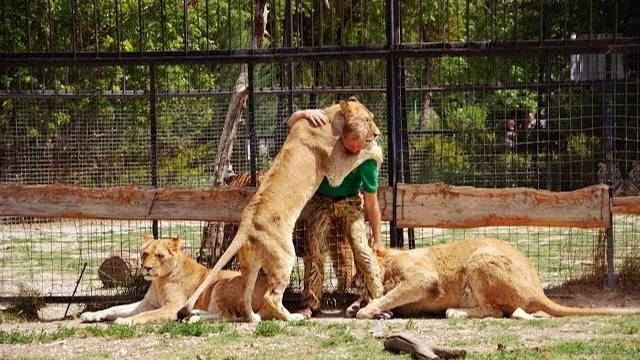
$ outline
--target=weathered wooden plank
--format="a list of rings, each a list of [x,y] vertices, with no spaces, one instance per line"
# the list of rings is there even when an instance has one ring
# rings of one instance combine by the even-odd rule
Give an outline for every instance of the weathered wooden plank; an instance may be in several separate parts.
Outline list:
[[[155,189],[145,189],[130,187],[92,188],[58,185],[24,185],[2,184],[0,188],[0,215],[7,216],[75,218],[129,219],[133,220],[147,218],[155,193]]]
[[[615,214],[635,214],[640,215],[640,196],[630,196],[626,197],[613,197],[612,202],[611,212]]]
[[[478,189],[470,187],[456,187],[443,184],[411,185],[399,184],[398,189],[398,227],[471,227],[505,225],[522,226],[535,226],[605,227],[609,225],[608,192],[606,186],[598,185],[571,192],[550,192],[523,188],[503,189]],[[30,186],[6,184],[0,184],[0,216],[50,217],[57,218],[89,218],[123,220],[168,220],[239,221],[241,212],[256,191],[252,188],[150,188],[120,187],[100,189],[58,185],[36,185]],[[392,188],[380,188],[379,201],[383,220],[388,221],[392,218]],[[638,213],[638,202],[631,198],[617,198],[617,212]]]
[[[211,221],[234,222],[239,222],[241,211],[248,204],[255,192],[255,188],[247,187],[227,187],[225,188],[172,188],[158,189],[156,198],[148,218],[157,219],[196,220]]]
[[[438,183],[427,185],[416,185],[398,184],[398,215],[397,226],[405,228],[422,227],[463,228],[490,226],[555,226],[587,228],[592,227],[609,227],[609,203],[608,188],[604,185],[597,185],[570,192],[554,192],[525,188],[483,189],[471,187],[459,187]]]

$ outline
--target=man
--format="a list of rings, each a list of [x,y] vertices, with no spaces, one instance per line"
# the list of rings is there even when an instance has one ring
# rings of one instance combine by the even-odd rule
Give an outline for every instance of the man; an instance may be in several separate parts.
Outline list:
[[[333,188],[325,178],[309,204],[309,216],[307,220],[307,235],[304,256],[304,277],[303,306],[300,313],[309,318],[320,309],[324,280],[324,260],[328,245],[327,236],[333,221],[337,220],[342,226],[344,235],[351,248],[357,272],[361,274],[366,292],[365,297],[371,299],[383,296],[383,287],[378,265],[374,253],[384,248],[381,239],[381,216],[377,197],[378,183],[378,170],[383,158],[372,154],[371,158],[365,161],[348,175],[339,186]],[[355,121],[346,124],[341,139],[346,150],[352,153],[358,153],[365,147],[370,129],[367,121]],[[321,126],[327,123],[328,119],[322,110],[302,110],[294,113],[289,120],[289,125],[301,118],[306,118],[313,126]],[[373,244],[369,246],[365,222],[365,212],[372,230]]]

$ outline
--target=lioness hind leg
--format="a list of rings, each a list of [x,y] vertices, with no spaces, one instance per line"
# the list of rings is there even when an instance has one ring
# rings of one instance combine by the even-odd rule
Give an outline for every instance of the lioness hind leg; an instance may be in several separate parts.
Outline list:
[[[428,272],[416,274],[410,279],[405,279],[383,296],[372,300],[363,308],[357,312],[356,317],[362,319],[379,317],[381,315],[399,307],[426,299],[431,298],[438,298],[442,293],[437,274]]]
[[[257,322],[261,320],[260,316],[253,311],[252,304],[252,296],[259,271],[261,267],[259,260],[252,249],[243,248],[239,254],[239,258],[241,270],[242,290],[243,288],[241,310],[242,308],[242,320],[250,322]]]
[[[292,256],[284,258],[276,259],[268,264],[264,264],[264,268],[269,286],[264,296],[264,305],[267,306],[275,318],[286,321],[301,320],[305,318],[302,314],[292,314],[286,309],[282,303],[283,295],[288,285],[291,272],[296,258],[291,251]]]

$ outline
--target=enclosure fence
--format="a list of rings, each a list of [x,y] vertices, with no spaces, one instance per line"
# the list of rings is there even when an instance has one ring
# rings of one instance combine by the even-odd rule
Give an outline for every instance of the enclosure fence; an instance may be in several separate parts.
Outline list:
[[[128,300],[139,296],[144,284],[136,279],[139,246],[144,232],[159,237],[182,235],[187,253],[207,264],[213,263],[233,234],[238,212],[252,190],[212,189],[219,169],[216,164],[221,135],[228,126],[232,103],[241,96],[240,117],[229,165],[243,187],[257,184],[287,136],[286,118],[297,109],[325,107],[354,95],[372,111],[381,130],[385,158],[380,173],[384,241],[390,246],[414,248],[477,236],[496,237],[512,243],[531,258],[547,288],[580,282],[634,290],[640,282],[640,124],[640,5],[637,1],[563,0],[202,0],[164,1],[0,0],[0,285],[0,301],[16,301],[33,292],[49,302],[103,302]],[[204,193],[228,199],[227,205],[202,203],[200,210],[185,202],[154,215],[145,198],[164,195],[170,202],[180,189],[186,197]],[[348,257],[327,261],[327,289],[339,295],[347,292],[353,268]],[[292,293],[300,291],[303,268],[299,258],[291,278]],[[301,218],[294,237],[299,255],[304,242],[305,222]],[[334,249],[342,245],[338,227],[331,237]],[[202,243],[210,231],[216,231],[214,243]],[[438,203],[444,217],[432,212]],[[468,202],[450,201],[456,195]]]

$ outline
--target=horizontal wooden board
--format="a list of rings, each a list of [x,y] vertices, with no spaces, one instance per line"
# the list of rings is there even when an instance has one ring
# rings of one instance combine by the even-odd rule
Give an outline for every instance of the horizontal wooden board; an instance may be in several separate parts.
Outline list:
[[[607,187],[602,184],[570,192],[553,192],[522,188],[498,189],[485,189],[451,186],[443,184],[415,185],[399,184],[397,196],[397,226],[405,228],[418,227],[435,227],[456,228],[504,225],[529,226],[607,227],[609,223],[609,202]],[[239,221],[241,212],[255,192],[254,188],[237,187],[217,188],[144,188],[132,187],[90,188],[60,185],[26,185],[0,184],[0,216],[12,216],[62,218],[86,218],[124,220],[193,220],[235,222]],[[380,188],[378,196],[383,221],[390,221],[393,215],[393,192],[390,187]],[[619,200],[628,198],[618,198],[620,211],[632,211],[639,206],[631,200],[624,200],[625,208]]]
[[[626,197],[614,197],[612,200],[612,205],[611,209],[612,213],[617,214],[636,214],[640,215],[640,196],[630,196]]]
[[[597,185],[569,192],[554,192],[524,188],[485,189],[470,187],[452,186],[440,183],[425,185],[415,185],[399,184],[397,198],[398,209],[397,226],[403,228],[426,227],[457,228],[466,228],[488,226],[554,226],[587,228],[609,226],[609,203],[608,188],[604,185]]]

